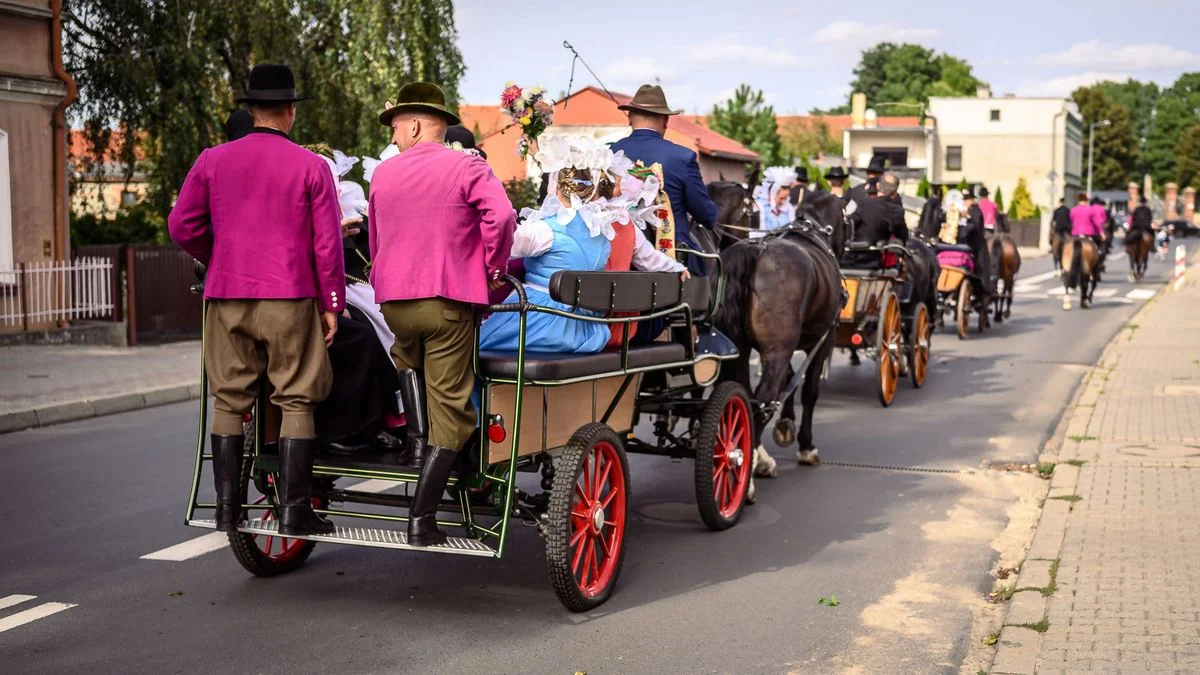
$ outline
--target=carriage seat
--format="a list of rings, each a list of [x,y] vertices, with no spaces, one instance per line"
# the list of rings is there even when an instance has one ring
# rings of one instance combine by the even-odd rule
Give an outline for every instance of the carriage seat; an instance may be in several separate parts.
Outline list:
[[[554,381],[594,376],[609,373],[619,373],[622,369],[620,348],[615,348],[598,353],[564,354],[527,352],[524,375],[526,380]],[[648,368],[687,361],[685,346],[677,343],[655,343],[629,347],[629,369]],[[479,362],[480,374],[486,377],[505,378],[511,379],[517,376],[517,352],[488,351],[480,353]]]

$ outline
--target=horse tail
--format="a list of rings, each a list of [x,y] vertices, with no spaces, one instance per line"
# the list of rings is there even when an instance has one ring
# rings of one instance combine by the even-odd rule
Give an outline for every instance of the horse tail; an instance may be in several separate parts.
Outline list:
[[[992,237],[990,256],[992,263],[993,278],[998,280],[1004,273],[1005,268],[1004,251],[1002,237],[998,234]]]
[[[1069,288],[1077,288],[1080,284],[1082,272],[1083,244],[1081,238],[1075,238],[1072,243],[1073,248],[1068,283]]]
[[[753,291],[754,279],[759,258],[762,252],[762,246],[756,243],[742,242],[729,247],[721,253],[725,281],[724,296],[714,319],[715,325],[740,348],[746,344],[747,334],[746,328],[749,299]]]

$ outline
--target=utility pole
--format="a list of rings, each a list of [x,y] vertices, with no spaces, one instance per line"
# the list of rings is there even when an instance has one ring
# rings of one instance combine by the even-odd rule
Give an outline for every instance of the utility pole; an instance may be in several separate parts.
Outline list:
[[[1111,120],[1106,119],[1099,122],[1092,123],[1089,128],[1089,151],[1088,156],[1087,193],[1090,199],[1092,194],[1093,174],[1094,135],[1096,127],[1106,127],[1112,124]]]

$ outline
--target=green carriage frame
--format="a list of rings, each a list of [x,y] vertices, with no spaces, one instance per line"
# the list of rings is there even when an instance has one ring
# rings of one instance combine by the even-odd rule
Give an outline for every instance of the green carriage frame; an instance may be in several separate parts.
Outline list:
[[[266,388],[261,386],[242,468],[242,507],[247,515],[229,537],[234,553],[245,568],[259,576],[273,576],[300,567],[318,542],[502,558],[515,517],[536,526],[546,539],[551,581],[562,603],[575,612],[600,605],[610,595],[624,555],[623,541],[629,483],[626,451],[696,459],[698,505],[705,524],[717,530],[733,526],[740,516],[749,477],[753,432],[749,395],[735,383],[721,383],[706,400],[699,395],[715,382],[720,362],[737,357],[734,352],[700,353],[690,335],[697,319],[694,305],[704,304],[704,317],[715,315],[725,284],[718,256],[684,251],[716,262],[716,292],[710,300],[705,277],[682,283],[675,274],[615,272],[559,273],[573,299],[555,298],[592,314],[582,314],[527,303],[522,285],[510,276],[505,279],[517,290],[518,302],[482,308],[475,318],[474,372],[482,385],[476,461],[455,471],[446,487],[453,498],[442,501],[438,514],[457,513],[457,519],[438,519],[439,525],[462,533],[441,546],[413,547],[402,530],[339,525],[335,534],[280,538],[274,508],[279,501],[274,486],[278,460],[264,445]],[[569,377],[527,377],[526,327],[531,312],[605,324],[623,324],[630,333],[634,322],[660,319],[672,321],[676,342],[633,348],[626,339],[618,351],[603,353],[607,364],[617,354],[617,367]],[[374,479],[415,486],[418,469],[319,456],[314,463],[314,511],[366,523],[405,524],[408,513],[380,513],[332,507],[335,503],[407,509],[411,502],[408,488],[404,494],[381,494],[334,487],[335,478]],[[589,584],[588,570],[578,576],[579,555],[573,553],[572,526],[584,522],[575,507],[588,501],[577,495],[581,470],[584,481],[597,484],[588,535],[597,558],[614,543],[605,538],[607,506],[599,508],[601,488],[610,505],[620,492],[620,539],[616,553],[606,557]],[[519,313],[518,347],[511,375],[490,374],[479,348],[479,327],[484,313]],[[577,418],[578,428],[565,443],[548,443],[547,393],[591,382],[591,414]],[[192,527],[215,528],[212,518],[197,518],[196,511],[214,509],[216,505],[197,501],[204,463],[213,457],[207,451],[208,381],[202,368],[196,458],[185,523]],[[532,452],[522,452],[523,420],[530,390],[542,393],[541,435]],[[635,438],[632,433],[643,413],[691,419],[688,431],[676,437],[667,421],[655,421],[654,444]],[[498,387],[512,388],[512,420],[497,419],[489,403]],[[636,282],[649,289],[649,299],[640,294],[633,313],[617,297]],[[518,489],[518,473],[542,472],[541,494]],[[621,378],[616,393],[600,407],[596,382]],[[632,419],[624,424],[612,419],[617,406],[633,395]],[[507,456],[494,457],[491,448],[512,436]],[[647,349],[680,356],[646,362]],[[596,304],[608,284],[608,311]],[[661,374],[652,386],[640,381],[643,374]],[[696,378],[702,363],[717,367],[705,369],[712,377]],[[250,484],[263,496],[250,504]],[[607,484],[600,485],[601,466],[607,466]],[[493,424],[505,431],[492,439]],[[671,302],[659,308],[660,292]],[[594,475],[586,473],[595,457]]]

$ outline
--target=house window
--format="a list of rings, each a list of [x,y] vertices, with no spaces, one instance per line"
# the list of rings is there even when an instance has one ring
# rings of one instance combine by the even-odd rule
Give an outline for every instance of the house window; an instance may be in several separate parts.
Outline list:
[[[945,168],[949,171],[958,171],[962,170],[962,146],[947,146],[946,153]]]
[[[138,202],[138,194],[132,190],[122,190],[120,198],[120,204],[122,208],[130,208],[136,206]]]
[[[873,147],[873,156],[882,157],[885,161],[885,165],[889,168],[900,168],[907,167],[908,153],[908,148],[900,147]]]
[[[10,171],[8,134],[0,129],[0,271],[14,269],[14,248],[12,224],[11,184]]]
[[[1001,111],[998,109],[991,109],[990,112],[990,121],[997,122],[1001,120]]]

